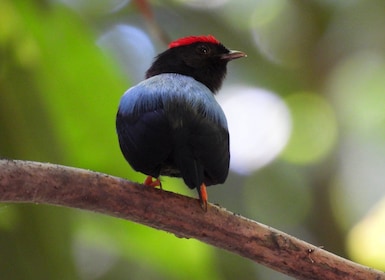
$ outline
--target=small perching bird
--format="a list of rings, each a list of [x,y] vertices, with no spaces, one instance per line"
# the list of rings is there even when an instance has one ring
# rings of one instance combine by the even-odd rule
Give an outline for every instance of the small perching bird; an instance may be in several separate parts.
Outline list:
[[[186,185],[192,189],[197,188],[202,209],[207,210],[207,195],[206,186],[224,183],[228,175],[230,155],[229,150],[229,136],[226,118],[223,111],[215,99],[214,94],[219,90],[225,77],[227,63],[231,60],[247,56],[242,52],[229,50],[210,34],[209,36],[192,36],[179,39],[171,43],[166,51],[158,55],[153,63],[146,73],[146,80],[127,90],[121,99],[116,120],[116,127],[120,146],[122,153],[133,169],[148,175],[144,184],[154,186],[162,186],[159,179],[160,175],[175,177],[182,177]]]

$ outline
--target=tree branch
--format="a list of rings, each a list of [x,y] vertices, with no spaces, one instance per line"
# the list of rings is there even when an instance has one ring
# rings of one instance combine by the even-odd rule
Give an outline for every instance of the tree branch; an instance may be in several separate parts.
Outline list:
[[[145,186],[119,178],[95,172],[52,164],[10,160],[0,160],[0,202],[22,202],[51,204],[93,211],[143,224],[158,229],[174,233],[177,237],[193,238],[242,256],[298,279],[379,279],[385,279],[385,274],[380,272],[349,261],[277,230],[232,213],[220,207],[209,204],[207,213],[203,212],[197,200],[169,192]]]

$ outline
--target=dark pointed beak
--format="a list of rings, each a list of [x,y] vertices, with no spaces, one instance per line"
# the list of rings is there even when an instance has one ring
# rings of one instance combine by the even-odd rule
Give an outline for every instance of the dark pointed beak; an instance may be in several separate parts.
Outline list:
[[[221,59],[223,59],[229,61],[235,59],[241,58],[243,57],[247,57],[247,55],[243,52],[234,50],[230,50],[229,53],[221,55]]]

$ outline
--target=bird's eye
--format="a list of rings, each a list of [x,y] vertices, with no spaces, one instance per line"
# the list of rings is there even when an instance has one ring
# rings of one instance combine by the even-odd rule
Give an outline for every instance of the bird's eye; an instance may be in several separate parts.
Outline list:
[[[210,53],[210,48],[205,45],[199,45],[196,50],[197,50],[197,53],[204,55],[206,55]]]

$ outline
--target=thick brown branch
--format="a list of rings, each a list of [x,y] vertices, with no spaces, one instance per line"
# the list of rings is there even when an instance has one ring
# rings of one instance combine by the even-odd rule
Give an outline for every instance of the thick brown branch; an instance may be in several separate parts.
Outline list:
[[[384,273],[362,266],[337,256],[279,231],[227,211],[215,205],[209,204],[207,213],[203,212],[197,200],[169,192],[147,187],[118,178],[99,173],[51,164],[8,160],[0,160],[0,202],[23,202],[51,204],[93,211],[133,221],[173,233],[179,237],[194,238],[245,257],[281,272],[299,279],[385,279]]]

